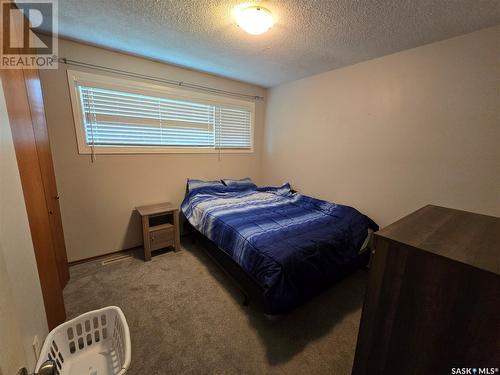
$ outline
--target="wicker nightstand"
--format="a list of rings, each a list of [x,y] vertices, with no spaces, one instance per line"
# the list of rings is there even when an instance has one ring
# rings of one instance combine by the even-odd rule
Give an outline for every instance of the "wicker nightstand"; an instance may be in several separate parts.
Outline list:
[[[173,247],[175,251],[180,251],[179,213],[179,209],[167,201],[166,203],[157,204],[137,207],[136,208],[142,218],[144,250],[144,255],[145,261],[151,260],[151,252],[162,248]]]

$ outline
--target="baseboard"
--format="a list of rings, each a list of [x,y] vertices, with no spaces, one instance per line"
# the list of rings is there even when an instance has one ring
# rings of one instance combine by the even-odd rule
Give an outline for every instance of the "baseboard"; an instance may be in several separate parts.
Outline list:
[[[70,267],[75,265],[96,261],[105,260],[106,258],[110,258],[115,256],[119,254],[122,254],[140,249],[142,249],[142,246],[137,246],[130,248],[116,251],[100,255],[82,259],[70,262],[67,263]]]
[[[118,254],[125,253],[131,251],[133,251],[139,249],[143,249],[142,245],[133,247],[104,254],[91,257],[77,260],[75,261],[68,262],[68,264],[71,268],[71,266],[89,262],[102,260],[109,257],[115,256]],[[191,233],[187,232],[183,232],[180,237],[183,238],[187,237],[191,235]]]

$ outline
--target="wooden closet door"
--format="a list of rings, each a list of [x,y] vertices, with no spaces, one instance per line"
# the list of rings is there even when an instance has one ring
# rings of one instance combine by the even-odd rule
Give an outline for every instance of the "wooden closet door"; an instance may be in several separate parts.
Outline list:
[[[58,270],[59,279],[61,284],[61,289],[65,286],[69,280],[69,270],[65,245],[61,215],[59,203],[59,195],[57,189],[48,133],[47,127],[42,93],[38,71],[33,69],[25,69],[24,73],[33,126],[34,134],[42,177],[50,224]]]
[[[7,108],[21,181],[35,255],[49,329],[63,323],[66,317],[62,292],[63,286],[67,280],[68,270],[65,251],[61,252],[64,247],[64,243],[57,199],[57,194],[43,106],[43,99],[37,69],[25,69],[5,70],[1,69],[0,73],[2,81]],[[22,25],[16,23],[13,31],[17,37],[22,36]],[[62,248],[58,246],[58,241],[62,241]],[[2,27],[1,39],[5,31]]]

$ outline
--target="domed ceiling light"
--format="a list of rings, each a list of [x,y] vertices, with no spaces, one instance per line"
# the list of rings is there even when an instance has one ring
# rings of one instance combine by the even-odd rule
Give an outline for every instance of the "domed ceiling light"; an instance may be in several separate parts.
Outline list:
[[[265,8],[258,6],[251,6],[241,9],[235,9],[235,16],[237,25],[247,32],[253,35],[258,35],[262,34],[267,31],[272,27],[273,23],[273,18],[271,12]]]

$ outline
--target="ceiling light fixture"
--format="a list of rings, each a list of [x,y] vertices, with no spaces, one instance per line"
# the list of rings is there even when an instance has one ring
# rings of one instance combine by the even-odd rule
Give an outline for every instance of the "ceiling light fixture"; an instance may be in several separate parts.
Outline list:
[[[252,6],[245,8],[235,10],[235,16],[237,25],[247,32],[253,35],[259,35],[267,31],[272,27],[273,23],[273,19],[272,15],[270,11],[262,7],[258,6]]]

